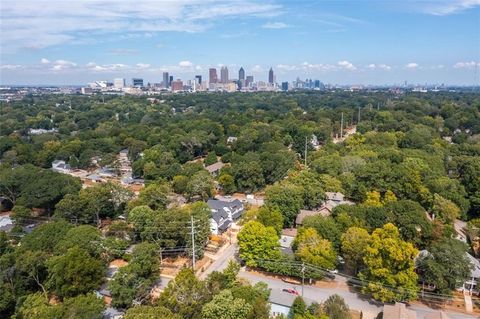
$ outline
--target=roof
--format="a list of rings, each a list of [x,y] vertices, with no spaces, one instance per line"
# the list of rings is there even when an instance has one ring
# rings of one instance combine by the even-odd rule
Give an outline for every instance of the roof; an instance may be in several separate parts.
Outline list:
[[[450,318],[445,312],[441,311],[438,312],[430,313],[426,315],[425,315],[424,319],[450,319]]]
[[[14,227],[13,220],[9,217],[11,216],[0,216],[0,231],[9,231]]]
[[[286,236],[295,237],[297,236],[297,229],[295,228],[285,228],[287,229],[282,229],[281,234],[282,236]]]
[[[416,313],[417,312],[407,309],[405,304],[401,303],[395,303],[395,305],[384,305],[383,314],[383,318],[394,319],[415,319],[417,318]]]
[[[343,194],[339,192],[325,192],[326,196],[328,200],[339,201],[343,201],[344,199],[344,194]]]
[[[302,225],[303,221],[306,217],[321,215],[324,216],[328,216],[329,214],[326,210],[322,209],[314,211],[312,210],[300,210],[300,212],[297,216],[295,221],[297,225]]]
[[[218,210],[225,208],[233,209],[242,207],[243,209],[243,205],[242,202],[237,199],[236,199],[232,201],[225,201],[213,199],[208,199],[207,204],[211,209]]]
[[[217,210],[216,209],[213,213],[212,211],[212,220],[213,218],[218,225],[221,220],[225,220],[228,219],[229,215],[228,214],[225,210],[221,209]]]
[[[468,253],[466,253],[467,256],[473,266],[473,270],[471,272],[471,277],[478,278],[480,278],[480,261]]]
[[[123,317],[124,313],[125,312],[123,312],[111,307],[109,307],[105,309],[103,313],[103,319],[114,319]]]
[[[282,235],[279,240],[280,246],[283,248],[288,248],[292,247],[293,241],[294,241],[294,237]]]
[[[205,167],[207,171],[208,170],[211,173],[219,171],[221,168],[225,166],[225,164],[221,162],[217,162],[215,163]]]

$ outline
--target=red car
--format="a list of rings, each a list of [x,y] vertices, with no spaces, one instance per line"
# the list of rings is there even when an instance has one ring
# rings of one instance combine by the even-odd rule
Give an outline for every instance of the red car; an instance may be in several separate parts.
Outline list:
[[[292,294],[299,295],[298,291],[295,290],[297,289],[291,288],[284,288],[286,289],[282,289],[282,291],[288,293]]]

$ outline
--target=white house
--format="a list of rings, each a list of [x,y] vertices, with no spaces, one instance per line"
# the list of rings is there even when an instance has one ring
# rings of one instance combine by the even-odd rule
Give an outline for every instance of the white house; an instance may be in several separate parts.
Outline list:
[[[270,312],[270,316],[274,318],[278,317],[284,315],[282,316],[288,317],[290,310],[297,295],[280,290],[276,290],[272,289],[269,298],[269,302],[271,306]],[[307,306],[311,305],[313,301],[306,298],[303,298]]]
[[[474,294],[479,294],[480,292],[479,286],[480,274],[480,261],[476,258],[472,256],[468,253],[466,253],[469,260],[472,266],[472,268],[469,279],[463,283],[462,291],[467,291],[471,294],[476,293]]]
[[[211,222],[211,232],[216,235],[225,231],[229,228],[233,221],[237,219],[242,215],[244,211],[244,207],[242,203],[238,200],[228,201],[224,201],[211,199],[206,202],[210,208],[212,213]]]
[[[62,160],[54,160],[51,165],[52,165],[51,169],[56,172],[68,174],[71,170],[71,166],[64,161]]]

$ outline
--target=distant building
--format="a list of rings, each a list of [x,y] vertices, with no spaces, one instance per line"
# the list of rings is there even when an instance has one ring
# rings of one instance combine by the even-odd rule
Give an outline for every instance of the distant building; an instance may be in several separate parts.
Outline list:
[[[217,83],[218,81],[217,72],[216,68],[210,68],[209,71],[209,83]]]
[[[288,91],[288,82],[282,82],[282,91]]]
[[[252,76],[247,76],[246,79],[245,83],[245,87],[249,87],[254,81],[254,77]]]
[[[176,92],[177,91],[182,91],[183,89],[183,82],[181,80],[177,79],[176,81],[171,82],[171,87],[172,91]]]
[[[170,86],[170,82],[169,73],[167,72],[163,72],[163,87],[165,88],[169,88]]]
[[[272,68],[270,68],[268,76],[268,82],[271,84],[275,83],[274,82],[274,73]]]
[[[210,174],[214,176],[217,176],[222,168],[226,165],[225,164],[221,162],[217,162],[215,163],[205,167],[206,170],[209,171]]]
[[[238,138],[234,136],[229,136],[227,139],[227,144],[231,144],[236,142]]]
[[[114,87],[118,89],[121,89],[125,87],[126,85],[125,79],[123,78],[115,78],[114,81]]]
[[[14,227],[14,223],[10,216],[11,215],[3,215],[5,216],[0,216],[0,231],[9,232]]]
[[[81,89],[81,93],[85,95],[93,94],[93,89],[90,87],[82,87]]]
[[[54,160],[51,165],[52,167],[50,168],[54,171],[62,173],[69,173],[71,170],[71,166],[64,161],[62,160]]]
[[[240,81],[245,80],[245,72],[242,66],[239,70],[238,80]]]
[[[271,305],[270,309],[270,313],[271,317],[275,318],[281,316],[285,317],[285,318],[289,317],[290,310],[297,295],[280,290],[276,289],[272,289],[270,293],[269,300],[270,305]],[[307,298],[303,298],[307,306],[309,306],[314,302]]]
[[[132,78],[132,86],[135,87],[139,87],[139,88],[144,86],[143,79],[141,78]]]
[[[170,88],[172,81],[173,83],[173,76],[171,75],[170,74],[168,84]]]
[[[201,85],[202,83],[202,76],[201,75],[197,75],[196,74],[195,79],[197,82],[197,83]]]
[[[228,68],[226,66],[222,66],[224,67],[221,67],[221,83],[224,83],[225,84],[229,82],[228,72]]]

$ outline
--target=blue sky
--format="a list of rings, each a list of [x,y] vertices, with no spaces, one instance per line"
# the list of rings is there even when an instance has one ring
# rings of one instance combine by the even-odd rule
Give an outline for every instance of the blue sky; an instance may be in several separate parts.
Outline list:
[[[266,80],[269,67],[273,67],[278,82],[293,80],[298,77],[319,79],[326,83],[351,84],[374,84],[419,83],[474,84],[478,81],[480,70],[480,0],[368,1],[364,0],[348,1],[339,0],[323,1],[247,1],[177,0],[173,1],[81,0],[60,1],[56,0],[4,0],[1,7],[0,65],[0,84],[82,84],[96,80],[111,80],[116,77],[141,77],[150,82],[160,82],[162,71],[169,71],[175,78],[190,79],[196,74],[207,76],[209,67],[228,66],[232,78],[236,77],[240,65],[245,68],[247,75],[254,75],[257,80]]]

